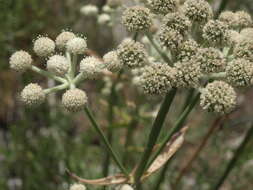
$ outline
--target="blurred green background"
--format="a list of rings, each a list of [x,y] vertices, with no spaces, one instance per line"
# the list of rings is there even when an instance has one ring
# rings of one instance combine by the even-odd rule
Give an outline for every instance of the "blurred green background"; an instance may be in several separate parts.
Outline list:
[[[79,175],[90,179],[102,177],[101,164],[105,155],[101,148],[101,143],[92,129],[83,113],[71,115],[63,111],[59,102],[48,102],[35,109],[26,109],[19,101],[19,93],[28,82],[35,81],[43,85],[47,85],[47,81],[33,73],[27,73],[22,76],[10,70],[8,64],[8,60],[11,54],[17,50],[23,49],[28,51],[32,50],[32,41],[39,35],[45,34],[54,39],[62,29],[68,28],[76,32],[87,36],[89,48],[101,56],[108,51],[116,47],[118,39],[114,35],[111,28],[98,26],[95,19],[82,17],[79,10],[82,6],[90,3],[95,4],[101,9],[107,0],[0,0],[0,145],[0,190],[58,190],[67,189],[69,184],[74,182],[65,172],[65,167]],[[210,184],[215,182],[234,150],[240,143],[249,125],[253,120],[253,89],[247,89],[240,93],[239,100],[240,104],[237,110],[227,117],[215,136],[210,140],[198,159],[194,162],[193,167],[182,180],[182,190],[192,189],[197,190],[209,189]],[[153,113],[160,99],[143,99],[129,83],[128,78],[121,83],[126,87],[118,91],[120,99],[117,114],[117,120],[113,126],[116,132],[114,139],[114,146],[125,156],[123,149],[127,128],[132,126],[135,131],[132,144],[127,155],[129,158],[127,167],[131,168],[139,157],[145,143]],[[218,116],[206,113],[197,108],[191,115],[188,122],[194,128],[188,135],[184,146],[173,161],[168,171],[164,189],[168,189],[169,182],[174,179],[180,168],[196,148],[198,144]],[[224,190],[253,190],[253,142],[251,141],[239,163],[223,187]],[[100,93],[106,85],[105,79],[85,83],[84,88],[88,93],[90,105],[103,128],[107,127],[107,118],[108,98],[106,94]],[[234,10],[245,10],[253,14],[253,0],[209,0],[215,10],[223,9]],[[174,103],[171,115],[164,130],[164,134],[177,116],[185,94],[181,92]],[[43,68],[46,64],[41,60],[35,58],[35,63]],[[111,165],[110,174],[117,172],[116,168]],[[148,189],[148,183],[153,183],[151,178],[143,190]]]

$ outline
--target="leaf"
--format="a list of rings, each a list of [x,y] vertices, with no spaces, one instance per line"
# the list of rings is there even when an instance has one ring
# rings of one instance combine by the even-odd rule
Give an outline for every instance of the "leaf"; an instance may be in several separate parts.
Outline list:
[[[72,173],[68,170],[67,169],[67,173],[73,178],[78,181],[82,183],[93,185],[105,186],[106,185],[112,185],[128,183],[129,179],[125,175],[121,174],[113,175],[115,176],[110,176],[103,178],[93,180],[87,179],[82,178],[77,176],[76,174]]]
[[[166,145],[164,148],[164,149],[160,154],[154,161],[142,177],[142,181],[143,180],[151,175],[157,171],[164,165],[165,165],[170,158],[175,154],[182,145],[184,141],[184,139],[185,133],[188,128],[189,127],[185,127],[182,129],[174,135],[173,135],[171,139]]]

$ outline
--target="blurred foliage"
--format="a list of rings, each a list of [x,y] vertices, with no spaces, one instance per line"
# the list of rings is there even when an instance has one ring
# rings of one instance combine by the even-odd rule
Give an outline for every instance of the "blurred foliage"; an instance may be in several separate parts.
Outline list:
[[[47,34],[54,39],[59,31],[66,28],[71,28],[75,31],[88,36],[88,42],[90,47],[100,54],[113,48],[114,42],[111,30],[98,27],[94,20],[83,20],[79,13],[80,6],[91,2],[101,7],[106,1],[96,0],[85,1],[79,0],[0,0],[0,105],[0,189],[19,190],[58,190],[67,189],[68,185],[73,182],[65,172],[65,168],[69,168],[77,174],[87,178],[95,178],[102,177],[100,164],[104,156],[99,140],[87,121],[82,114],[70,115],[62,112],[59,105],[55,105],[56,108],[52,109],[47,104],[33,110],[23,108],[18,101],[18,92],[30,77],[37,77],[32,74],[27,74],[22,78],[8,69],[8,59],[11,53],[18,49],[32,49],[31,42],[39,34]],[[228,159],[237,145],[234,141],[239,141],[248,126],[244,124],[252,121],[252,99],[253,95],[252,90],[245,95],[245,99],[242,105],[236,113],[227,119],[223,127],[211,141],[195,163],[193,168],[183,180],[182,189],[206,190],[216,180]],[[136,98],[132,96],[133,92],[122,89],[119,96],[128,101],[122,101],[117,109],[117,118],[122,118],[115,123],[115,146],[122,155],[124,155],[123,149],[127,127],[132,126],[134,135],[132,143],[127,153],[129,158],[127,168],[132,168],[143,149],[142,145],[146,142],[154,109],[160,99],[146,99],[137,94]],[[186,145],[180,151],[167,172],[167,179],[163,189],[168,189],[169,184],[176,176],[178,170],[192,153],[202,136],[206,133],[214,118],[197,109],[194,114],[199,114],[197,118],[190,118],[188,122],[194,129],[188,135]],[[252,164],[253,154],[252,150],[253,142],[251,142],[236,168],[224,186],[225,190],[251,190],[253,186],[253,163]],[[107,107],[107,97],[98,93],[105,86],[102,80],[98,83],[89,83],[86,87],[89,92],[91,106],[96,114],[96,117],[103,118],[100,122],[104,128],[107,124],[105,114]],[[247,8],[249,12],[253,12],[253,0],[232,0],[227,2],[225,9],[237,10]],[[181,99],[186,95],[180,92],[180,98],[177,98],[172,108],[173,112],[167,122],[162,135],[166,134],[166,130],[171,126],[180,110]],[[154,181],[155,175],[146,185],[144,190]],[[110,172],[114,174],[118,170],[111,166]],[[238,118],[242,118],[242,123],[238,124]],[[218,0],[209,0],[215,4]],[[143,105],[141,111],[137,105]],[[144,103],[152,102],[151,106]]]

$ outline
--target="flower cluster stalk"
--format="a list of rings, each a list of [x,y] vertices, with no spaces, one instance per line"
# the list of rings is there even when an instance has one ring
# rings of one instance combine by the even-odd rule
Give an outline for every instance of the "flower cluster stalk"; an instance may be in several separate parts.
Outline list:
[[[153,148],[158,138],[160,133],[167,114],[174,98],[176,93],[177,89],[174,88],[167,94],[162,104],[154,122],[148,139],[148,142],[145,149],[135,173],[135,184],[138,190],[140,185],[140,180],[147,166],[148,160],[150,156],[152,153]]]

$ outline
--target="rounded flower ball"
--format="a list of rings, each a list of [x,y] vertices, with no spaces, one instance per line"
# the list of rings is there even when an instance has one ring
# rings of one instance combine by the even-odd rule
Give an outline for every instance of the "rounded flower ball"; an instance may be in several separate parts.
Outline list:
[[[172,51],[176,51],[178,48],[183,42],[184,38],[178,31],[171,29],[167,27],[162,27],[158,35],[159,40],[162,46],[163,46],[171,50]]]
[[[234,50],[234,54],[236,58],[243,58],[248,60],[252,62],[253,62],[253,41],[249,40],[243,40],[241,41],[235,46]]]
[[[89,4],[91,5],[86,5],[82,7],[81,8],[80,10],[81,14],[85,15],[86,16],[97,16],[99,12],[98,7],[94,5]]]
[[[197,42],[192,39],[191,39],[184,41],[182,44],[181,43],[177,49],[176,53],[176,57],[178,61],[186,61],[192,59],[197,53],[199,46]]]
[[[16,52],[10,57],[9,64],[10,64],[10,68],[18,72],[23,72],[30,68],[32,64],[32,58],[30,54],[25,51],[21,50]]]
[[[70,112],[77,112],[82,110],[87,103],[88,99],[86,93],[83,91],[79,89],[70,89],[65,92],[62,97],[62,103],[64,108]]]
[[[235,59],[229,63],[226,68],[226,78],[228,82],[232,85],[236,87],[245,87],[249,86],[253,84],[253,63],[250,62],[250,61],[243,59]]]
[[[35,83],[31,83],[24,88],[21,93],[21,100],[26,106],[30,107],[34,107],[39,105],[43,103],[45,99],[45,94],[43,90],[39,85]]]
[[[59,34],[56,38],[56,45],[60,50],[64,50],[66,47],[67,42],[72,39],[76,37],[74,33],[67,31],[63,31],[63,32]]]
[[[230,112],[235,108],[236,104],[236,93],[233,88],[228,84],[226,82],[220,81],[215,81],[211,83],[209,83],[203,90],[202,88],[200,99],[200,104],[202,108],[210,112],[225,114]]]
[[[204,0],[187,0],[184,4],[182,10],[185,15],[193,22],[201,24],[203,24],[207,22],[213,17],[213,12],[211,7],[208,2],[207,2]]]
[[[125,184],[121,186],[119,190],[134,190],[133,187],[129,186],[131,185]]]
[[[86,190],[86,187],[84,185],[80,184],[74,184],[70,186],[70,190]]]
[[[229,30],[228,26],[224,23],[220,21],[216,20],[211,20],[204,26],[203,30],[203,34],[202,35],[204,39],[205,40],[211,45],[217,47],[222,47],[226,46],[229,42]]]
[[[226,11],[222,12],[219,16],[218,20],[219,20],[228,25],[229,28],[232,29],[236,27],[237,23],[237,21],[235,13],[231,11]]]
[[[164,15],[171,12],[175,12],[177,10],[178,4],[178,0],[147,0],[147,3],[149,7],[150,7],[152,11],[158,14],[160,14]]]
[[[117,53],[118,57],[122,64],[130,68],[135,68],[140,67],[146,65],[148,61],[147,57],[147,53],[144,47],[144,45],[138,42],[136,42],[130,39],[126,39],[118,46]]]
[[[50,57],[48,61],[47,62],[47,70],[48,70],[53,73],[57,75],[63,76],[64,75],[68,72],[69,66],[68,59],[67,61],[66,57],[59,55],[55,55],[51,57]]]
[[[146,31],[151,27],[152,21],[151,14],[148,8],[147,8],[140,6],[136,6],[128,8],[123,12],[122,21],[122,22],[130,32],[133,32]]]
[[[237,27],[242,29],[243,28],[249,27],[252,26],[253,22],[252,24],[252,19],[250,14],[244,11],[239,11],[235,13],[236,18],[237,22]]]
[[[90,56],[88,57],[87,57],[81,60],[80,65],[80,72],[84,74],[83,75],[84,78],[93,79],[97,77],[102,72],[103,68],[102,68],[103,66],[102,61],[97,58]]]
[[[87,48],[87,43],[85,39],[80,37],[76,37],[68,41],[66,45],[68,53],[69,52],[75,54],[83,54],[84,52]]]
[[[114,72],[116,72],[122,69],[123,66],[122,61],[121,63],[119,59],[116,51],[112,51],[110,52],[109,52],[103,56],[103,59],[106,65],[106,67],[109,71]]]
[[[55,49],[55,45],[54,41],[47,37],[39,37],[39,38],[35,40],[33,49],[36,54],[41,57],[46,57],[52,54],[53,52],[54,54]]]
[[[142,70],[142,74],[140,75],[138,84],[142,89],[145,94],[158,95],[167,93],[173,86],[175,82],[175,77],[176,73],[175,69],[172,68],[166,64],[160,63],[154,63],[149,66],[144,67]]]

